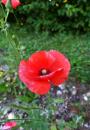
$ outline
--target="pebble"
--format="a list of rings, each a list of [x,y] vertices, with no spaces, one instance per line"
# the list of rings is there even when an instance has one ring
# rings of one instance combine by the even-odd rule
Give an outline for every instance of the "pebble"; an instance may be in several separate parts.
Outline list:
[[[62,94],[62,93],[59,89],[57,92],[57,96],[61,96]]]
[[[76,87],[74,85],[72,88],[72,95],[76,95],[77,93]]]
[[[7,81],[10,81],[11,79],[12,78],[8,75],[7,75],[3,78]]]
[[[19,130],[24,130],[24,128],[22,127],[20,127]]]
[[[83,99],[86,101],[88,101],[88,97],[85,95],[83,95]]]
[[[62,90],[66,89],[65,88],[65,85],[64,84],[60,84],[58,87]]]
[[[86,96],[89,97],[90,97],[90,92],[86,93]]]
[[[9,66],[7,65],[2,65],[1,67],[0,65],[0,70],[3,71],[8,71],[9,70]]]
[[[3,101],[0,101],[0,105],[2,102]]]
[[[5,97],[2,99],[5,101],[8,99]]]
[[[90,129],[90,124],[86,123],[85,122],[84,127],[85,127]]]

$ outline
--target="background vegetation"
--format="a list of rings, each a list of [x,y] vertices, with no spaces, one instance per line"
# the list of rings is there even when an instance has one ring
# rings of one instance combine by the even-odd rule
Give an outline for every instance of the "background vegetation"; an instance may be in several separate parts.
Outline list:
[[[15,11],[17,16],[19,17],[22,22],[30,24],[30,26],[33,28],[31,29],[43,31],[47,30],[53,32],[61,31],[66,30],[71,31],[69,30],[73,30],[73,32],[76,32],[76,30],[81,31],[86,31],[90,30],[90,2],[87,0],[77,0],[79,1],[73,0],[39,0],[26,0],[28,1],[22,0],[22,6],[18,8],[19,9]]]
[[[1,94],[0,101],[0,106],[1,110],[0,115],[0,123],[5,122],[9,119],[5,119],[9,113],[15,113],[16,122],[18,119],[18,126],[21,127],[21,126],[27,130],[31,128],[34,130],[48,130],[48,126],[53,130],[58,130],[54,121],[53,117],[56,117],[57,120],[61,113],[62,114],[61,119],[57,121],[59,126],[60,130],[75,130],[84,123],[88,123],[88,118],[90,121],[90,117],[87,117],[88,114],[90,116],[88,108],[90,108],[90,104],[89,100],[90,96],[90,93],[88,94],[90,87],[88,87],[90,83],[90,23],[90,4],[89,0],[42,0],[30,0],[24,1],[26,0],[21,0],[22,4],[15,11],[11,8],[5,7],[0,2],[0,96]],[[50,100],[46,99],[47,104],[45,108],[43,108],[44,103],[43,98],[33,94],[27,90],[25,86],[19,81],[18,76],[18,66],[21,59],[26,59],[33,53],[38,50],[50,50],[53,49],[57,50],[63,53],[70,60],[71,66],[71,70],[69,78],[70,85],[68,82],[64,87],[63,91],[61,91],[61,95],[55,97]],[[67,115],[68,112],[72,117],[65,117],[65,120],[63,117]],[[65,97],[70,100],[69,104],[66,101]],[[41,109],[35,109],[40,105]],[[69,110],[69,106],[65,106],[67,104],[71,106]],[[62,94],[66,91],[65,95]],[[59,114],[55,113],[59,111]],[[54,112],[55,115],[51,114]],[[20,114],[25,113],[22,115]]]
[[[13,49],[12,44],[8,45],[8,39],[5,40],[5,37],[3,37],[3,33],[1,31],[1,42],[0,47],[3,47],[5,55],[7,55],[7,57],[3,57],[2,61],[6,62],[10,65],[8,66],[12,66],[17,69],[20,59],[25,59],[29,57],[32,53],[38,50],[47,50],[54,49],[58,50],[66,55],[69,59],[71,63],[72,68],[71,71],[71,76],[69,77],[73,77],[78,81],[89,83],[90,81],[90,76],[89,78],[90,72],[90,62],[89,58],[90,54],[90,40],[89,33],[81,35],[72,35],[72,34],[67,32],[63,32],[63,34],[59,33],[53,36],[48,33],[49,32],[37,33],[30,33],[26,28],[22,26],[21,28],[12,27],[12,25],[11,24],[9,35],[11,36],[10,38],[13,43],[14,48]],[[16,59],[17,60],[17,67],[16,64],[14,63]],[[18,39],[19,43],[17,45],[17,41]],[[17,49],[18,47],[18,51],[17,53]],[[5,59],[6,61],[3,60]]]
[[[4,18],[5,18],[7,14],[7,11],[1,4],[0,9],[0,26],[1,30],[3,30],[1,33],[1,40],[0,47],[4,47],[9,49],[7,43],[11,41],[15,44],[17,44],[18,45],[13,45],[15,50],[12,51],[16,51],[14,52],[18,54],[17,49],[19,45],[19,50],[21,45],[25,47],[26,49],[26,53],[25,51],[24,57],[28,57],[31,53],[37,50],[45,49],[47,50],[52,49],[56,49],[60,51],[66,55],[70,60],[72,65],[71,76],[75,77],[78,80],[84,82],[88,82],[89,84],[89,80],[90,70],[89,72],[90,66],[89,56],[90,54],[90,33],[89,35],[90,27],[90,2],[87,0],[81,0],[77,1],[73,0],[46,0],[44,1],[40,0],[32,1],[34,0],[29,1],[29,0],[26,1],[22,0],[22,5],[17,8],[16,10],[10,9],[10,12],[8,17],[7,18],[7,23],[4,22]],[[7,39],[5,42],[5,38],[2,37],[3,33],[3,32],[7,31],[8,29],[8,33],[9,41],[7,37],[6,39]],[[19,55],[21,58],[20,54]]]

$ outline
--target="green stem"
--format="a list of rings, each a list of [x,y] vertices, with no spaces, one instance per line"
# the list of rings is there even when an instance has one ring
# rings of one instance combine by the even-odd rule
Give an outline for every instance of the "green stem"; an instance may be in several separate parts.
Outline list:
[[[6,24],[9,13],[10,12],[8,8],[6,8],[6,12],[5,21],[4,20],[5,24]]]

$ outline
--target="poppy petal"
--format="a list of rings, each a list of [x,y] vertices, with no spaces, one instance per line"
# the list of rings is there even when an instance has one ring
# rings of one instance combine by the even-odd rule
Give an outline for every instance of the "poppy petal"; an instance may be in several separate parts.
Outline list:
[[[57,71],[51,78],[51,81],[56,85],[58,85],[62,83],[67,79],[70,69],[70,64],[67,58],[62,54],[54,50],[50,51],[50,54],[56,57],[56,61],[55,62],[52,66],[51,68],[53,71],[57,69],[57,68],[61,66],[63,69],[63,71],[59,72],[61,71]]]
[[[31,56],[28,61],[23,60],[20,62],[19,69],[19,77],[23,83],[25,83],[28,89],[33,92],[37,94],[38,94],[42,95],[47,93],[49,91],[51,84],[51,83],[55,85],[58,85],[62,83],[67,79],[70,69],[70,64],[67,58],[61,53],[55,50],[50,50],[52,51],[40,51],[33,54]]]
[[[21,4],[19,0],[11,0],[11,4],[14,9],[17,9],[15,8]]]
[[[38,76],[34,78],[37,79],[41,80],[39,79],[44,80],[50,81],[51,77],[53,77],[55,74],[56,73],[59,71],[60,72],[64,71],[62,70],[64,69],[60,68],[59,69],[55,71],[43,76]]]
[[[7,2],[7,0],[2,0],[2,3],[5,5]]]
[[[67,81],[67,75],[64,75],[64,71],[56,71],[56,74],[55,72],[53,76],[52,74],[52,78],[51,76],[50,79],[51,83],[57,86],[57,85],[62,84],[66,79]]]
[[[64,70],[61,68],[47,75],[35,77],[37,78],[34,79],[40,80],[44,81],[42,80],[46,81],[49,81],[51,84],[58,85],[64,82],[67,78],[68,77],[64,74]]]
[[[55,50],[51,50],[50,52],[49,50],[49,54],[50,54],[57,59],[55,61],[54,63],[51,67],[52,72],[53,71],[58,69],[58,67],[59,69],[61,65],[61,68],[67,69],[68,72],[70,69],[70,64],[67,58],[61,53]]]
[[[29,75],[30,74],[27,68],[28,68],[28,62],[23,60],[20,62],[19,69],[19,77],[22,82],[26,84],[27,88],[31,91],[37,94],[44,95],[42,94],[46,94],[49,90],[50,88],[50,84],[49,81],[45,80],[47,81],[41,80],[34,80],[36,79],[32,80],[33,78],[30,77],[34,77]]]
[[[38,69],[36,70],[45,69],[43,68],[48,69],[49,69],[52,64],[54,63],[55,59],[55,57],[54,57],[46,51],[37,51],[36,53],[32,54],[30,58],[29,59],[30,64],[31,64],[36,68]]]
[[[6,122],[4,125],[4,127],[8,127],[6,128],[10,129],[16,126],[17,125],[15,121],[11,121],[13,122]]]
[[[20,80],[24,82],[25,83],[29,80],[37,76],[37,72],[33,69],[35,68],[31,68],[30,70],[30,66],[28,61],[22,60],[20,63],[18,72],[19,74],[19,76]]]
[[[28,81],[26,84],[27,88],[34,93],[41,95],[43,95],[47,93],[48,93],[48,92],[50,89],[50,83],[49,82],[40,80],[41,81],[37,80],[31,80],[33,81]]]

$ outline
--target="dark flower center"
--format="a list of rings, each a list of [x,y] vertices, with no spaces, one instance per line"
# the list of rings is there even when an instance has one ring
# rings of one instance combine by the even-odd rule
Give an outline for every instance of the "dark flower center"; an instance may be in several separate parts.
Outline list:
[[[46,69],[41,69],[40,74],[41,75],[45,75],[49,74],[49,71]]]

